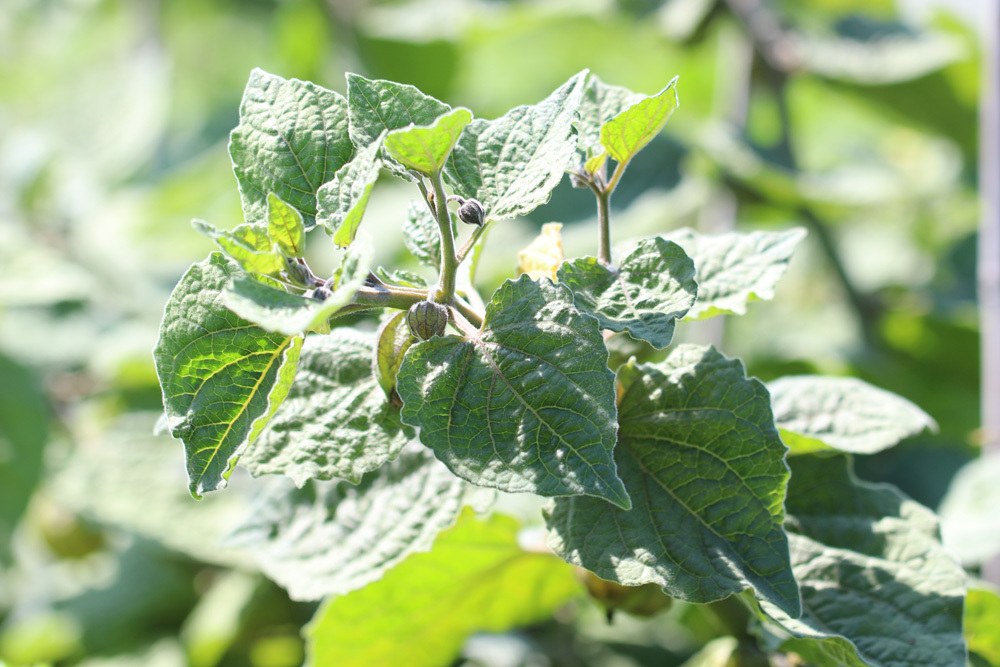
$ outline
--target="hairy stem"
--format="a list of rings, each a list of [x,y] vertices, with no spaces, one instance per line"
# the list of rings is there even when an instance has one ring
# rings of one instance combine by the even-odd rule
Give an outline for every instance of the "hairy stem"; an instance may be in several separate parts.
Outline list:
[[[471,235],[463,245],[457,252],[457,260],[459,265],[463,262],[472,251],[479,240],[487,230],[489,223],[487,222],[482,225],[474,229]]]
[[[598,260],[604,265],[608,265],[612,264],[610,233],[610,224],[609,207],[610,191],[595,190],[598,208],[599,242]]]
[[[448,303],[454,298],[457,270],[459,262],[456,256],[452,223],[446,194],[444,188],[441,172],[437,171],[431,178],[434,195],[435,215],[439,228],[440,236],[440,251],[441,259],[438,285],[432,296],[440,303]]]
[[[479,313],[469,304],[460,298],[456,296],[452,302],[453,307],[467,319],[472,324],[477,328],[481,328],[483,324],[483,316]]]

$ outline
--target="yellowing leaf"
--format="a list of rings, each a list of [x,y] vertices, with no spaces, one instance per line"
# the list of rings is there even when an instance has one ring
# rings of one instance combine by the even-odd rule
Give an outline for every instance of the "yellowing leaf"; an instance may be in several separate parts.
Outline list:
[[[559,223],[548,223],[543,225],[540,234],[526,247],[518,252],[518,274],[528,274],[534,281],[544,277],[549,278],[555,282],[558,268],[564,259],[561,231],[563,225]]]

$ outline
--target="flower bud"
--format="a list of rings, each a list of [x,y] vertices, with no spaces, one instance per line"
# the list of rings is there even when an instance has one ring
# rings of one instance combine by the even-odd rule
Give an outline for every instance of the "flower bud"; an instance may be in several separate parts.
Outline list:
[[[458,210],[458,215],[461,220],[466,223],[478,226],[483,226],[485,214],[482,204],[475,199],[470,198],[465,200],[460,206]]]

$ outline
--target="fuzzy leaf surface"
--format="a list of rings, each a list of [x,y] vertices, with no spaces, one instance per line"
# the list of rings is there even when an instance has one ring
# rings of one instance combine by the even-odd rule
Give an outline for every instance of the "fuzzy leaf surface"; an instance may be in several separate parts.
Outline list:
[[[472,113],[466,108],[457,108],[440,116],[430,125],[406,127],[389,132],[385,139],[385,147],[388,154],[403,165],[426,175],[434,174],[442,169],[461,133],[472,119]]]
[[[795,453],[831,448],[858,454],[872,454],[896,445],[899,441],[920,433],[926,429],[937,429],[934,420],[910,401],[857,379],[847,377],[796,376],[781,378],[768,384],[776,423],[783,433],[783,439]]]
[[[301,257],[304,252],[305,236],[305,230],[302,217],[300,213],[273,193],[269,193],[267,197],[268,227],[268,236],[277,246],[283,255],[289,257]]]
[[[579,593],[580,586],[571,568],[549,553],[523,550],[518,543],[518,524],[513,520],[499,514],[480,521],[468,509],[453,528],[441,534],[428,553],[414,554],[379,581],[347,595],[331,599],[320,607],[306,631],[308,661],[311,666],[366,667],[373,665],[406,665],[410,667],[436,667],[453,663],[468,636],[478,631],[499,632],[548,619],[557,608]]]
[[[526,214],[547,201],[574,159],[576,140],[572,133],[573,125],[583,95],[586,71],[577,74],[538,104],[515,107],[502,117],[492,120],[475,119],[466,127],[453,151],[445,170],[445,177],[458,194],[466,198],[476,198],[484,207],[486,219],[500,220]]]
[[[628,512],[586,497],[558,498],[546,515],[553,550],[571,563],[587,568],[602,578],[632,586],[655,583],[673,597],[697,603],[712,602],[747,589],[796,616],[799,612],[799,595],[789,561],[788,541],[782,528],[784,498],[789,476],[784,447],[773,424],[768,394],[763,384],[746,376],[741,363],[724,357],[711,347],[680,346],[661,364],[628,364],[618,372],[622,393],[619,403],[620,433],[615,459],[634,506]]]
[[[723,314],[745,314],[748,302],[773,299],[776,283],[784,274],[794,249],[805,236],[805,231],[800,228],[779,232],[726,233],[714,235],[703,235],[686,228],[668,234],[663,237],[680,245],[694,261],[698,286],[698,298],[686,317],[690,319],[703,319]]]
[[[403,224],[403,240],[408,250],[425,266],[436,269],[440,268],[440,245],[439,228],[427,205],[420,201],[411,201],[408,207],[406,219]]]
[[[229,231],[217,229],[202,220],[194,220],[193,225],[196,230],[212,239],[221,250],[240,265],[246,272],[264,275],[275,275],[285,268],[284,260],[276,250],[264,224],[243,224]]]
[[[602,328],[618,332],[627,331],[634,338],[647,341],[656,348],[666,347],[671,342],[676,320],[684,316],[695,302],[698,287],[695,281],[695,266],[679,245],[660,238],[649,238],[641,241],[621,262],[617,268],[607,267],[593,257],[581,257],[563,263],[558,272],[559,281],[567,286],[573,293],[577,307],[598,319]]]
[[[196,496],[223,487],[244,448],[254,439],[286,396],[293,380],[302,342],[300,337],[266,331],[229,310],[223,305],[223,291],[233,278],[251,280],[236,265],[219,253],[214,253],[205,260],[193,265],[181,279],[168,300],[154,354],[155,366],[163,392],[163,402],[170,434],[184,442],[191,493]]]
[[[368,275],[372,252],[366,243],[350,248],[344,257],[339,283],[329,296],[322,300],[288,292],[245,275],[235,276],[222,294],[222,301],[225,306],[241,317],[254,323],[264,329],[288,335],[296,335],[309,330],[322,330],[332,315],[349,303]]]
[[[600,131],[600,143],[611,157],[619,163],[627,163],[661,132],[679,103],[676,88],[676,76],[658,94],[641,99],[602,124]]]
[[[525,276],[502,284],[486,307],[484,328],[470,340],[449,334],[418,343],[408,349],[398,375],[397,390],[403,401],[403,421],[420,429],[420,439],[456,474],[473,483],[512,492],[530,492],[546,496],[589,494],[627,508],[629,502],[611,456],[616,440],[616,411],[613,373],[607,368],[607,353],[596,320],[575,310],[569,289],[546,281],[538,283]]]
[[[381,138],[376,138],[371,144],[358,150],[353,159],[339,170],[330,181],[322,186],[317,194],[319,212],[316,218],[333,237],[334,242],[341,247],[346,247],[353,242],[367,206],[373,188],[379,174],[380,166],[378,152],[381,146]]]
[[[264,573],[285,588],[294,600],[317,600],[329,595],[340,595],[368,585],[412,553],[429,549],[440,531],[452,525],[461,509],[466,486],[423,449],[416,448],[403,454],[395,461],[365,475],[357,486],[346,482],[312,482],[300,489],[286,483],[271,487],[245,521],[230,537],[234,544],[252,549]]]
[[[782,642],[781,649],[800,653],[811,665],[830,666],[965,665],[966,655],[962,626],[965,573],[943,549],[938,538],[938,521],[933,513],[888,485],[863,483],[855,478],[844,455],[830,457],[798,456],[791,460],[792,474],[787,503],[787,522],[793,567],[802,592],[803,615],[795,619],[762,600],[762,610],[792,637]]]
[[[347,99],[335,92],[298,79],[285,79],[256,68],[250,75],[240,108],[240,123],[231,135],[229,149],[240,190],[245,219],[249,222],[266,221],[266,196],[272,192],[301,212],[310,228],[317,212],[316,192],[338,169],[349,161],[354,150],[348,131]]]
[[[439,117],[451,110],[450,106],[422,92],[414,86],[386,80],[373,80],[350,72],[347,76],[347,93],[350,123],[350,136],[354,143],[360,147],[369,146],[384,132],[388,132],[409,126],[429,126]],[[405,178],[413,179],[404,166],[386,155],[383,164],[392,172]]]
[[[357,484],[364,474],[381,466],[396,457],[409,440],[396,407],[389,404],[372,375],[373,340],[371,335],[342,327],[326,335],[309,336],[304,344],[295,381],[285,401],[256,441],[241,458],[241,464],[254,475],[282,474],[291,478],[300,487],[309,479],[343,479]]]

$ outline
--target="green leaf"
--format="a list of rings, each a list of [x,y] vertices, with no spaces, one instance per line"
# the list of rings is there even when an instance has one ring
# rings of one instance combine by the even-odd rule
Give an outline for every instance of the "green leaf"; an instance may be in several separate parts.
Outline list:
[[[438,270],[440,266],[440,232],[436,221],[426,204],[420,201],[411,201],[408,208],[407,217],[403,224],[403,239],[407,248],[417,259],[423,265]]]
[[[377,155],[382,143],[382,138],[377,138],[371,144],[358,150],[353,160],[344,166],[333,176],[332,180],[321,187],[317,194],[319,210],[317,219],[333,236],[334,243],[345,248],[352,243],[356,235],[369,200],[372,189],[378,177],[380,165]]]
[[[795,454],[829,448],[860,454],[872,454],[893,446],[902,440],[928,429],[936,429],[936,424],[926,413],[906,399],[853,378],[842,378],[815,376],[798,376],[779,379],[768,384],[776,423],[782,431],[783,439]]]
[[[795,574],[801,588],[803,613],[797,620],[763,600],[760,607],[792,637],[782,643],[781,650],[798,652],[807,662],[821,666],[965,665],[966,652],[962,636],[962,616],[965,574],[938,542],[938,523],[933,513],[889,486],[862,483],[853,476],[847,457],[796,456],[791,460],[792,476],[787,499],[789,540]]]
[[[372,377],[373,340],[371,336],[351,329],[335,329],[330,335],[308,336],[303,347],[298,372],[287,398],[257,440],[243,455],[240,463],[254,475],[279,474],[288,475],[299,487],[311,478],[328,480],[336,477],[356,484],[364,474],[379,467],[397,456],[409,439],[399,419],[398,408],[390,405]]]
[[[679,103],[676,88],[677,76],[657,94],[638,101],[602,124],[600,131],[600,142],[611,157],[620,163],[627,163],[660,133]]]
[[[1000,554],[1000,491],[1000,456],[982,455],[967,464],[954,476],[948,491],[939,508],[944,542],[948,549],[958,557],[964,565],[971,567],[980,565]]]
[[[257,505],[230,538],[232,543],[252,550],[263,572],[286,589],[293,600],[315,600],[330,595],[340,595],[362,587],[381,578],[384,573],[412,553],[428,550],[439,532],[454,522],[462,507],[465,485],[424,450],[418,447],[403,454],[394,462],[367,474],[357,486],[347,483],[313,482],[298,490],[289,484],[276,485],[260,497]]]
[[[359,147],[369,146],[383,133],[412,125],[419,126],[430,126],[436,119],[451,110],[450,106],[422,92],[413,86],[385,80],[372,80],[356,74],[347,73],[349,119],[351,140]],[[389,158],[385,158],[385,166],[394,173],[412,180],[405,168]]]
[[[302,213],[310,227],[317,212],[316,193],[320,186],[330,180],[335,172],[350,160],[354,148],[349,135],[347,102],[341,95],[308,82],[281,78],[256,68],[250,75],[240,108],[240,123],[231,135],[229,149],[240,190],[245,218],[250,222],[266,221],[266,196],[272,192]]]
[[[698,298],[686,317],[690,319],[703,319],[722,314],[745,314],[747,304],[752,301],[773,299],[775,284],[785,272],[792,253],[805,234],[804,229],[796,228],[781,232],[730,233],[711,235],[702,235],[685,227],[662,237],[680,245],[695,263]]]
[[[616,438],[614,376],[607,367],[607,353],[596,321],[574,309],[570,290],[546,281],[539,284],[522,275],[518,280],[504,282],[487,305],[483,330],[467,340],[453,335],[432,338],[410,347],[398,375],[397,391],[403,400],[402,421],[420,429],[420,439],[456,474],[473,483],[512,492],[530,492],[545,496],[589,494],[628,508],[629,500],[616,473],[612,452]]]
[[[969,589],[965,603],[964,634],[970,652],[982,657],[991,667],[1000,666],[1000,635],[997,631],[1000,626],[1000,594],[994,587],[982,586]]]
[[[782,528],[784,496],[789,477],[784,447],[773,424],[769,398],[762,382],[747,378],[741,363],[724,357],[712,348],[686,345],[676,348],[664,362],[654,365],[629,363],[618,372],[622,395],[619,402],[619,440],[615,458],[634,507],[626,512],[605,503],[582,497],[557,499],[547,514],[552,549],[569,562],[587,568],[603,578],[630,586],[657,583],[672,597],[699,603],[713,602],[747,589],[796,616],[800,612],[798,591],[789,562],[788,542]]]
[[[649,238],[641,241],[621,262],[618,268],[605,266],[594,257],[583,257],[564,262],[558,270],[558,279],[573,292],[576,305],[582,311],[597,318],[602,328],[618,332],[627,330],[633,338],[647,341],[657,348],[664,348],[671,342],[676,320],[684,316],[693,305],[698,288],[694,278],[695,268],[692,261],[677,244],[660,238]]]
[[[10,539],[26,508],[36,485],[41,480],[43,469],[43,456],[48,438],[49,408],[40,383],[33,373],[4,355],[0,354],[0,427],[0,510],[0,565],[10,561]]]
[[[268,235],[278,247],[282,254],[287,257],[301,257],[304,252],[305,230],[301,214],[273,193],[269,193],[267,198],[268,218]]]
[[[593,166],[598,167],[603,163],[607,156],[600,142],[601,127],[612,118],[643,99],[644,96],[623,87],[606,84],[595,74],[591,74],[588,78],[585,92],[579,108],[579,118],[576,124],[578,148],[585,158],[598,158]],[[587,168],[592,174],[597,168]]]
[[[479,199],[485,210],[487,219],[499,220],[526,214],[547,201],[574,159],[576,140],[572,134],[573,124],[582,99],[587,72],[583,70],[544,100],[534,105],[516,107],[500,118],[490,121],[475,119],[465,128],[445,168],[445,177],[460,196]]]
[[[500,632],[548,619],[558,607],[579,593],[580,587],[571,569],[549,553],[523,550],[518,544],[518,523],[501,515],[481,522],[467,509],[455,527],[441,534],[429,553],[414,555],[368,587],[325,602],[306,629],[308,665],[336,665],[340,667],[368,667],[374,665],[406,665],[410,667],[436,667],[453,663],[467,637],[477,631]],[[529,595],[517,595],[514,591],[530,591]]]
[[[457,108],[440,116],[431,125],[416,125],[391,131],[385,138],[384,145],[389,155],[407,167],[427,175],[439,172],[443,167],[464,128],[472,121],[472,113],[467,108]]]
[[[274,245],[268,234],[266,226],[262,224],[242,224],[230,231],[219,230],[205,222],[195,219],[192,223],[196,230],[212,239],[227,255],[233,259],[247,272],[264,275],[276,275],[286,267],[284,261],[279,253],[274,250]]]
[[[407,311],[399,311],[385,320],[378,330],[376,337],[376,348],[372,363],[372,372],[387,398],[398,397],[396,393],[396,379],[405,354],[409,348],[416,340],[407,323]]]
[[[268,331],[290,335],[295,335],[312,330],[321,331],[327,327],[327,321],[339,310],[350,303],[368,275],[372,251],[365,243],[351,247],[344,256],[339,284],[321,301],[317,297],[294,294],[266,284],[246,275],[236,275],[222,294],[222,303],[236,314]]]
[[[163,401],[170,433],[184,442],[191,493],[197,497],[206,491],[223,488],[242,450],[255,438],[285,397],[292,382],[302,343],[302,338],[264,331],[223,306],[223,290],[232,279],[252,280],[221,253],[212,253],[207,259],[193,265],[181,279],[168,300],[154,354],[156,369],[163,392]]]

